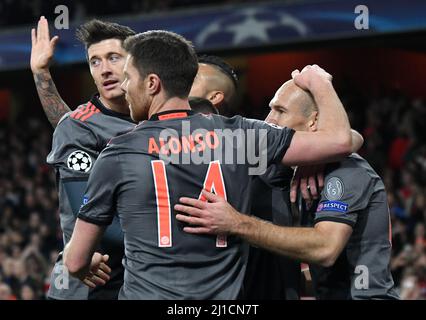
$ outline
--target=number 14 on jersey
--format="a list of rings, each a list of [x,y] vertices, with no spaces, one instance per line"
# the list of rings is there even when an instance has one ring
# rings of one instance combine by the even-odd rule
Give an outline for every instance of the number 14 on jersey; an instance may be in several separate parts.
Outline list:
[[[158,242],[159,247],[172,247],[171,208],[165,165],[163,160],[152,160],[151,165],[153,174],[156,197],[157,209]],[[224,181],[220,163],[219,161],[212,161],[209,165],[203,185],[203,188],[220,196],[226,200],[226,193]],[[227,240],[225,235],[218,235],[216,241],[216,247],[227,247]],[[200,191],[199,200],[207,201]]]

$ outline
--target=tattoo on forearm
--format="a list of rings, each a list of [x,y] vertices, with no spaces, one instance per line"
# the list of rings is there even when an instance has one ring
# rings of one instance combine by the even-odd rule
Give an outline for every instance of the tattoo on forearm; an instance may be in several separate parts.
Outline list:
[[[59,94],[53,81],[50,75],[45,73],[34,74],[34,79],[38,94],[44,111],[51,125],[55,128],[63,115],[70,111],[70,109],[62,99]]]

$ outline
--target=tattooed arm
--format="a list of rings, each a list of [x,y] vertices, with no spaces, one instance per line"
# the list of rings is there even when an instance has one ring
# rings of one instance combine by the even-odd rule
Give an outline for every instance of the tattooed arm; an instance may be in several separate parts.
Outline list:
[[[31,33],[32,39],[31,62],[31,70],[32,70],[36,87],[43,109],[51,125],[55,128],[62,116],[67,113],[70,109],[60,96],[52,79],[49,69],[49,65],[53,57],[55,46],[59,38],[56,36],[50,39],[48,23],[46,19],[42,16],[38,22],[37,31],[33,28]]]
[[[33,73],[35,83],[36,87],[43,109],[48,120],[55,129],[59,121],[63,115],[70,111],[70,109],[60,96],[52,79],[49,71],[37,73]]]

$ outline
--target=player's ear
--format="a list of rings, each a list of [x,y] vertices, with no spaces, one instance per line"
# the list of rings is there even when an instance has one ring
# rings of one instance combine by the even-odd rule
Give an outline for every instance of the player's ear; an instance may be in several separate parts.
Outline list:
[[[309,131],[313,132],[317,131],[318,117],[318,111],[313,111],[309,118],[308,124],[309,128]]]
[[[148,94],[153,95],[157,94],[160,91],[161,87],[161,80],[158,76],[157,74],[148,74],[144,82],[145,84],[145,89]]]
[[[223,92],[221,91],[211,91],[208,95],[207,97],[214,106],[220,106],[223,102],[225,98],[225,96]]]

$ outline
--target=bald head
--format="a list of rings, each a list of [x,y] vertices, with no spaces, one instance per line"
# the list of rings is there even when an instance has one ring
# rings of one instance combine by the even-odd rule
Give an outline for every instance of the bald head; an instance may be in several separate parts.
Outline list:
[[[267,121],[278,125],[284,127],[284,126],[303,131],[316,130],[316,118],[318,113],[318,109],[314,99],[310,92],[304,90],[296,85],[293,80],[289,80],[282,85],[277,91],[270,103],[271,111],[266,120]]]
[[[310,92],[303,89],[296,85],[293,80],[289,80],[283,84],[277,92],[281,96],[283,96],[284,100],[287,104],[303,113],[306,117],[310,116],[312,112],[319,110],[312,95]]]
[[[235,95],[235,85],[228,75],[221,71],[219,67],[211,64],[199,63],[199,68],[189,95],[193,97],[199,97],[207,99],[219,110],[225,106],[230,104]]]

